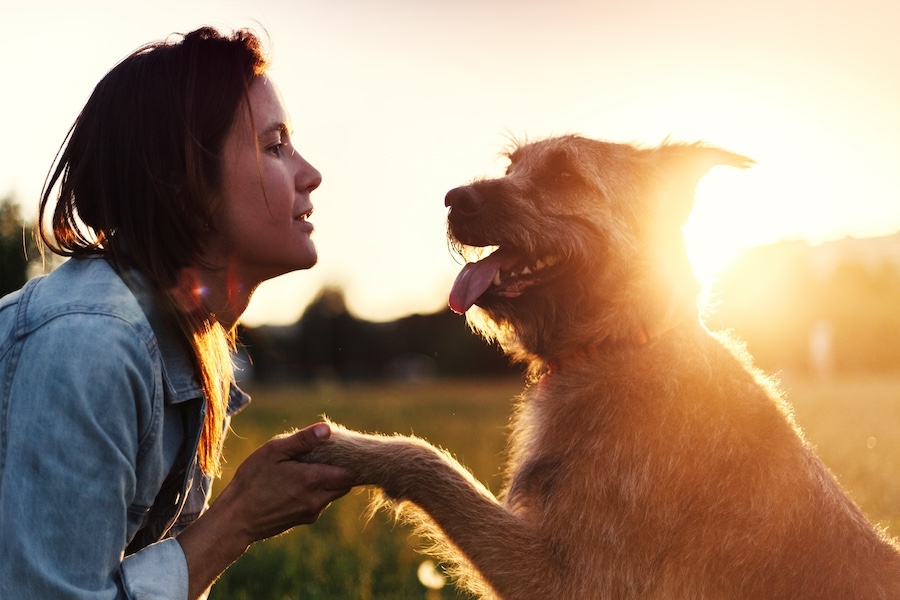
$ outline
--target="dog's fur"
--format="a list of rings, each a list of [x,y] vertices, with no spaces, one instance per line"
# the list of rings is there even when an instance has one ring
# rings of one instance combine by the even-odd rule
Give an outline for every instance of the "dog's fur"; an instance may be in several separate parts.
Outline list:
[[[566,135],[523,145],[510,153],[510,168],[503,178],[475,182],[447,193],[450,237],[462,252],[495,245],[503,252],[503,283],[478,296],[468,318],[487,338],[497,339],[509,356],[529,364],[531,378],[514,414],[506,488],[498,500],[449,455],[416,438],[359,434],[334,425],[332,440],[306,459],[340,465],[354,471],[358,483],[380,486],[388,500],[419,514],[441,557],[456,565],[461,584],[480,597],[511,600],[584,599],[809,600],[900,599],[900,557],[896,543],[867,521],[804,440],[777,385],[752,367],[748,356],[725,335],[708,332],[697,318],[696,293],[680,230],[691,209],[696,182],[714,165],[748,166],[747,158],[705,145],[665,143],[651,150]],[[474,271],[462,276],[453,301],[459,311],[470,307],[465,281]],[[529,275],[513,277],[507,273],[539,260],[552,264]]]

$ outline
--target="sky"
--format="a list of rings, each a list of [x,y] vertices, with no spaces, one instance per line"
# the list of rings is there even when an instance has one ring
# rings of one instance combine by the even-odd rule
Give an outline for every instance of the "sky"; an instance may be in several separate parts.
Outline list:
[[[32,218],[43,181],[64,136],[97,82],[119,60],[144,43],[207,24],[226,29],[249,27],[266,36],[275,78],[293,118],[295,146],[323,175],[323,184],[313,195],[319,264],[311,270],[282,276],[261,286],[243,319],[249,325],[293,323],[325,284],[343,287],[351,313],[377,321],[442,309],[460,265],[447,247],[443,198],[448,190],[477,178],[503,174],[502,152],[510,141],[570,133],[651,147],[665,140],[704,141],[753,158],[758,164],[748,172],[716,167],[699,185],[694,213],[685,230],[697,274],[707,280],[742,248],[788,239],[803,239],[815,244],[834,239],[888,235],[900,229],[900,2],[759,0],[752,2],[633,0],[619,2],[508,0],[291,0],[6,1],[0,10],[4,33],[0,38],[0,197],[14,196]]]

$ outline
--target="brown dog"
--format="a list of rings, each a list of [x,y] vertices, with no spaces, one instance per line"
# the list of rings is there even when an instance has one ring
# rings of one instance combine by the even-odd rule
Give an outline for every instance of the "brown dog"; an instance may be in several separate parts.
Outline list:
[[[434,538],[438,555],[456,565],[463,586],[481,597],[511,600],[584,599],[800,600],[900,598],[900,555],[896,544],[866,520],[805,442],[775,384],[752,367],[748,356],[725,336],[708,332],[697,319],[696,292],[680,231],[692,207],[694,186],[715,165],[747,166],[749,159],[710,146],[666,143],[652,150],[568,136],[530,143],[512,151],[506,177],[475,182],[447,193],[450,236],[461,253],[499,245],[493,254],[463,268],[451,293],[451,305],[516,360],[528,361],[531,377],[514,417],[507,482],[499,501],[447,454],[416,438],[364,435],[335,426],[332,440],[307,459],[340,465],[356,472],[358,483],[378,485],[387,497],[421,516],[419,524]]]

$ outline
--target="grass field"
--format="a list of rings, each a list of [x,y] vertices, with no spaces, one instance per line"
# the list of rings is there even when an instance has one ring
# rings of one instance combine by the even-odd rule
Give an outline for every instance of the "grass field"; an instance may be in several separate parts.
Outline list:
[[[511,401],[523,386],[519,380],[477,381],[448,381],[419,384],[361,385],[320,384],[315,386],[284,388],[248,388],[255,402],[235,420],[225,448],[226,466],[220,490],[246,455],[272,435],[316,421],[322,413],[350,427],[372,431],[413,433],[446,448],[496,492],[501,483],[502,456]],[[451,583],[439,591],[427,589],[419,580],[416,572],[427,557],[417,552],[418,542],[405,527],[393,524],[381,513],[368,522],[364,516],[368,497],[366,490],[357,490],[332,505],[314,525],[299,528],[273,540],[257,543],[224,574],[211,593],[212,600],[350,600],[389,600],[459,598]],[[897,535],[900,528],[900,383],[900,374],[826,379],[785,378],[783,383],[795,408],[796,419],[819,454],[870,518]]]

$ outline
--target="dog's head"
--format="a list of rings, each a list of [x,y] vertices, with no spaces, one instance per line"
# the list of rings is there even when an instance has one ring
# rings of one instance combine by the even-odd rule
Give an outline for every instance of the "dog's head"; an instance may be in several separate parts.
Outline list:
[[[665,143],[655,148],[642,148],[567,135],[522,145],[509,153],[510,164],[504,177],[477,181],[447,192],[448,231],[452,244],[466,259],[482,258],[463,267],[451,291],[450,305],[456,312],[467,312],[471,324],[489,339],[497,339],[509,355],[519,360],[545,362],[577,349],[605,342],[626,342],[655,335],[680,318],[696,318],[696,287],[680,232],[692,208],[695,185],[713,165],[749,166],[751,159],[706,145]]]

